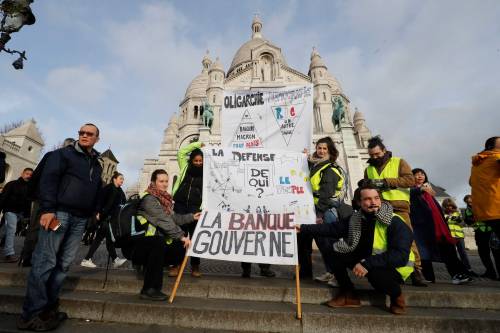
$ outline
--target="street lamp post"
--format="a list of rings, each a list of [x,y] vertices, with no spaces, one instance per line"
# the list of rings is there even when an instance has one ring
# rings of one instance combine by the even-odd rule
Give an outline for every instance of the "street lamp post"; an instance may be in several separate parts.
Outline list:
[[[0,4],[0,13],[2,16],[0,23],[0,52],[3,51],[10,54],[17,54],[20,56],[12,64],[15,69],[18,70],[23,68],[23,60],[27,60],[25,53],[25,51],[12,50],[4,47],[11,38],[10,34],[17,32],[25,25],[30,25],[34,24],[36,20],[31,10],[30,5],[34,0],[2,0]]]

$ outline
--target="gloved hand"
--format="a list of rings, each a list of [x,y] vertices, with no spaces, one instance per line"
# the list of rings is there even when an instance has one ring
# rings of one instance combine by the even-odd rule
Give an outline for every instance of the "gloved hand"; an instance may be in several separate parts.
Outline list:
[[[385,179],[362,179],[364,180],[360,181],[358,185],[360,186],[364,186],[369,185],[373,186],[380,190],[386,190],[388,189],[388,185]]]

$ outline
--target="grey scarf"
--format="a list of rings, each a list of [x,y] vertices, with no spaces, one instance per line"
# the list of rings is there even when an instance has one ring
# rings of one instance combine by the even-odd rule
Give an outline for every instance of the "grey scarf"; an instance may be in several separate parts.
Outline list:
[[[347,238],[347,240],[341,239],[333,244],[334,251],[345,254],[353,252],[356,248],[358,246],[361,235],[361,224],[364,217],[361,211],[353,213],[349,221],[349,228]],[[392,218],[393,213],[393,209],[391,205],[386,202],[382,202],[382,204],[375,216],[378,221],[387,225],[390,225]]]

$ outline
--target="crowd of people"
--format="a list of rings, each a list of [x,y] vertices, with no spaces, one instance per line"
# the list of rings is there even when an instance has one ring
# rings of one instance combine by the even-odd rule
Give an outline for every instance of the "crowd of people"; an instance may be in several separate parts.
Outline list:
[[[330,307],[360,307],[360,301],[349,273],[359,278],[366,277],[374,289],[390,297],[390,313],[405,314],[406,306],[401,286],[408,278],[414,286],[425,287],[430,283],[437,283],[432,262],[443,262],[454,285],[470,283],[477,276],[498,280],[500,264],[500,137],[488,138],[484,150],[473,157],[470,181],[472,193],[464,198],[466,208],[462,214],[451,198],[438,203],[426,172],[420,168],[412,169],[404,159],[393,156],[378,136],[368,140],[368,165],[350,203],[346,203],[348,175],[336,162],[339,154],[331,137],[319,139],[312,154],[305,150],[308,157],[311,185],[316,213],[316,224],[296,226],[301,279],[313,279],[339,289],[334,297],[324,304]],[[119,246],[125,259],[118,257],[109,221],[127,201],[122,188],[125,179],[121,173],[115,173],[110,184],[103,186],[101,178],[102,168],[94,146],[99,140],[99,128],[89,123],[82,126],[78,132],[78,140],[67,139],[62,147],[46,154],[35,169],[24,169],[20,178],[5,185],[0,200],[4,223],[3,262],[31,266],[22,314],[17,323],[19,329],[41,331],[55,329],[68,316],[59,310],[59,294],[67,273],[82,240],[90,246],[81,266],[94,269],[96,265],[92,260],[99,245],[105,240],[110,260],[116,269],[129,260],[144,277],[140,297],[149,300],[165,300],[167,296],[162,291],[164,268],[170,277],[177,276],[201,211],[203,175],[203,142],[194,142],[178,151],[179,174],[169,194],[169,177],[166,170],[158,169],[152,173],[149,186],[140,196],[137,212],[138,236]],[[464,226],[473,226],[479,254],[486,271],[480,275],[472,270],[464,242]],[[313,239],[323,259],[324,273],[313,278],[312,257]],[[26,229],[23,251],[19,257],[14,253],[14,237],[19,225]],[[191,275],[201,279],[200,258],[191,257]],[[275,277],[269,264],[260,264],[260,274],[265,277]],[[242,263],[242,277],[250,278],[251,263]],[[2,160],[0,155],[0,177]]]

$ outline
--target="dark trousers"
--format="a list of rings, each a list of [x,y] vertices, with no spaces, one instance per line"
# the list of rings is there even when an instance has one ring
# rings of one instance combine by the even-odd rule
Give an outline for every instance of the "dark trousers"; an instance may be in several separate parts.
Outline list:
[[[40,227],[39,219],[40,221],[39,202],[37,201],[33,201],[32,206],[30,221],[26,234],[21,254],[21,258],[23,262],[27,263],[31,263],[32,254],[36,246],[38,239],[38,235]]]
[[[250,272],[251,270],[251,263],[243,262],[241,264],[242,269],[246,272]],[[259,268],[262,270],[266,270],[270,269],[271,264],[259,264]]]
[[[297,236],[298,258],[300,270],[300,278],[312,278],[312,241],[313,239],[311,235],[306,234],[302,233],[298,233]]]
[[[402,281],[400,274],[393,268],[373,268],[368,271],[366,277],[374,289],[393,298],[398,298],[401,294],[401,289],[400,285]],[[351,270],[362,259],[351,254],[340,254],[332,251],[327,252],[328,259],[332,263],[333,273],[335,275],[341,291],[345,292],[354,290],[354,286],[349,277],[347,270]]]
[[[451,277],[455,276],[457,274],[461,274],[469,272],[467,268],[464,264],[458,257],[455,245],[444,242],[437,243],[437,245],[441,259],[445,265],[448,272]],[[422,260],[422,272],[427,281],[435,281],[435,277],[433,268],[432,261],[428,260]]]
[[[90,247],[85,259],[91,259],[97,250],[104,239],[106,239],[106,247],[110,257],[113,261],[117,258],[117,254],[109,231],[108,222],[104,220],[99,227],[97,231],[96,235]]]
[[[164,261],[164,265],[165,267],[172,266],[177,266],[181,264],[185,255],[185,248],[183,247],[183,243],[179,240],[174,240],[171,244],[167,244],[165,248]]]
[[[181,229],[185,232],[185,236],[189,236],[189,237],[191,240],[193,235],[197,224],[198,223],[195,222],[191,223],[181,226]],[[200,258],[196,257],[191,257],[190,261],[191,265],[191,267],[198,266],[200,265]],[[181,263],[182,261],[182,256],[181,258]]]
[[[333,269],[331,263],[326,258],[324,254],[325,253],[329,251],[333,248],[333,244],[336,240],[334,238],[328,237],[314,236],[314,240],[322,256],[325,266],[327,272],[332,273],[333,273]]]
[[[497,272],[500,273],[500,250],[495,250],[490,248],[490,240],[492,232],[491,231],[487,232],[483,232],[479,230],[475,230],[475,238],[476,244],[478,248],[478,253],[483,264],[486,270],[485,274],[490,275],[497,275],[494,268],[493,263],[491,259],[490,252],[492,253],[496,264]]]
[[[132,255],[132,260],[135,265],[144,265],[144,278],[143,291],[151,288],[161,290],[163,281],[163,273],[164,257],[166,245],[164,237],[158,236],[153,236],[149,237],[143,237],[139,238],[134,241],[134,247]]]

